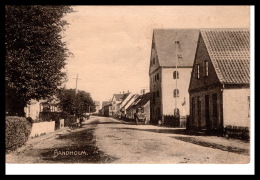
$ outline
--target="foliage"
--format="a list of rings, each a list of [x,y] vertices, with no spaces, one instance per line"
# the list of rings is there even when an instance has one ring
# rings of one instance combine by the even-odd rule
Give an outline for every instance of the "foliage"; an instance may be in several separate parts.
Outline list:
[[[30,135],[32,127],[31,123],[24,118],[23,117],[11,116],[6,116],[6,125],[5,130],[6,136],[5,138],[6,152],[11,151],[12,151],[25,144],[25,143],[28,139]]]
[[[11,5],[7,5],[5,8],[5,56],[6,63],[5,70],[6,76],[5,80],[6,86],[6,107],[10,114],[14,114],[23,115],[23,108],[30,99],[36,99],[45,98],[55,93],[58,87],[62,85],[66,78],[66,74],[62,70],[66,64],[65,60],[70,54],[67,49],[65,44],[62,40],[62,36],[61,32],[65,29],[67,22],[62,19],[65,14],[70,12],[73,10],[68,6],[51,6],[29,5],[25,6]]]
[[[55,129],[59,129],[58,128],[60,125],[60,121],[58,120],[63,119],[64,119],[64,126],[66,127],[70,125],[71,123],[75,123],[76,121],[76,117],[65,112],[40,112],[39,119],[40,117],[40,121],[55,121]]]
[[[58,98],[60,102],[59,105],[61,109],[65,112],[70,113],[68,114],[74,115],[74,114],[78,117],[83,115],[84,113],[95,112],[95,105],[93,100],[90,95],[90,93],[83,91],[77,91],[77,93],[76,94],[74,89],[61,89],[58,94],[57,97]]]

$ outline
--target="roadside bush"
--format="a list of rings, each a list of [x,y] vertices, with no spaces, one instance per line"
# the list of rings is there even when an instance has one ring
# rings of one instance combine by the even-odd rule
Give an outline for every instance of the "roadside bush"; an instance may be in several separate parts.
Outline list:
[[[6,136],[5,138],[6,152],[13,151],[25,144],[25,143],[28,139],[31,132],[32,126],[32,124],[27,120],[23,117],[11,116],[6,116],[6,125],[5,130]]]
[[[64,117],[64,126],[66,127],[70,125],[71,123],[75,123],[76,121],[76,117],[72,115],[68,115],[65,119]]]

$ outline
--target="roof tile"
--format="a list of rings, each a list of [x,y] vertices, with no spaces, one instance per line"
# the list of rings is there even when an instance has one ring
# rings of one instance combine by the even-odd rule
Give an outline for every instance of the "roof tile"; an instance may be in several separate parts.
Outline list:
[[[221,83],[236,84],[246,84],[250,82],[250,34],[248,29],[204,29],[200,31],[206,46],[214,67],[217,75]]]

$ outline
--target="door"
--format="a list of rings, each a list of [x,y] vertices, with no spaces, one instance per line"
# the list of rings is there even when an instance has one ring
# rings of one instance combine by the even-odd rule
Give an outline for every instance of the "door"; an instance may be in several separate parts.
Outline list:
[[[201,129],[201,99],[199,96],[197,99],[197,108],[198,122],[198,128]]]
[[[208,131],[210,128],[210,114],[209,109],[210,111],[209,107],[210,101],[209,95],[206,95],[205,98],[205,114],[206,128]]]

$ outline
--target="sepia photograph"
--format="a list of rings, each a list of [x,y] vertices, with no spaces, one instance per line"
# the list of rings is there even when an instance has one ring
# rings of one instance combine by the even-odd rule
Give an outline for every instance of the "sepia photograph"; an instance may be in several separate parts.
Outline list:
[[[152,169],[154,164],[158,168],[168,166],[167,174],[186,173],[177,170],[180,165],[187,165],[191,171],[186,174],[200,172],[192,169],[204,164],[208,168],[212,165],[224,169],[224,165],[238,165],[237,169],[229,170],[233,173],[252,166],[254,155],[252,151],[254,146],[252,136],[254,129],[252,78],[253,57],[252,50],[252,7],[248,6],[111,6],[64,5],[5,5],[5,152],[6,168],[12,169],[12,173],[25,173],[20,167],[28,165],[32,167],[39,165],[55,165],[56,169],[64,165],[78,165],[77,173],[81,167],[87,167],[83,174],[122,173],[131,174],[137,168],[139,174],[160,173]],[[103,165],[107,168],[90,171],[97,165]],[[117,170],[108,170],[114,165],[124,170]],[[218,168],[214,168],[212,173],[218,173]],[[64,170],[60,172],[74,174]]]

